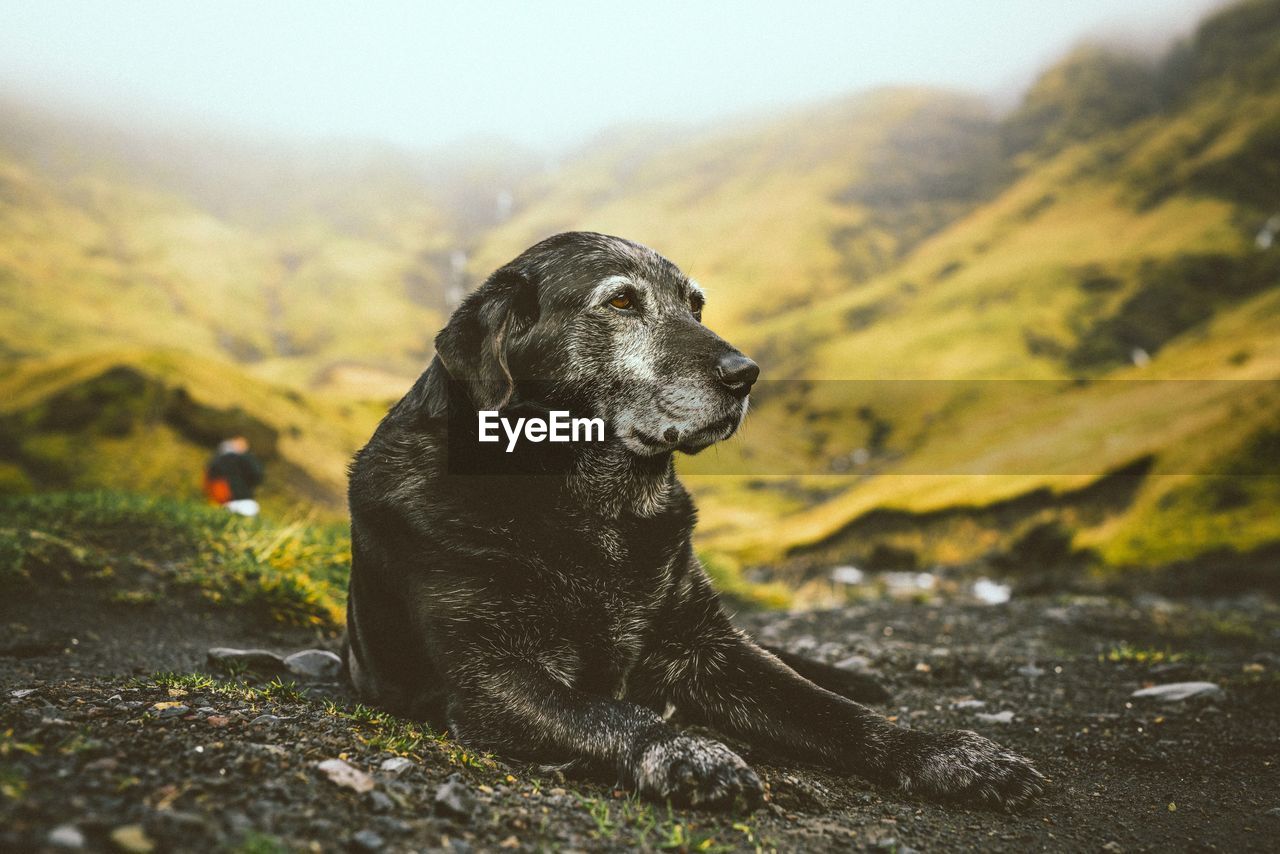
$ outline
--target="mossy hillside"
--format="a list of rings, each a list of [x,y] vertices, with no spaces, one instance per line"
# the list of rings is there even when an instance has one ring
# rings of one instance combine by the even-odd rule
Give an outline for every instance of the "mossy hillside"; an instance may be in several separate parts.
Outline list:
[[[89,356],[22,360],[0,374],[0,430],[11,488],[82,489],[104,486],[178,497],[198,497],[203,466],[219,439],[242,432],[269,467],[261,498],[270,513],[311,505],[335,517],[344,511],[345,463],[370,433],[389,401],[356,402],[299,393],[293,389],[254,379],[235,366],[177,351],[110,351]]]

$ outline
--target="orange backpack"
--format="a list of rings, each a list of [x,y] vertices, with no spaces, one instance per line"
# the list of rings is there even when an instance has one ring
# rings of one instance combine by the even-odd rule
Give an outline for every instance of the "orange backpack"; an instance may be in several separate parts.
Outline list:
[[[203,482],[203,491],[205,495],[211,502],[219,505],[224,504],[232,499],[232,494],[229,482],[224,478],[211,476],[206,472]]]

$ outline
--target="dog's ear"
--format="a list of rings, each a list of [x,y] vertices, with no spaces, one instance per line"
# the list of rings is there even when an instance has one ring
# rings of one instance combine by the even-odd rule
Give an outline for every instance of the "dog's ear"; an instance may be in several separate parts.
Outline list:
[[[477,410],[500,410],[512,399],[515,383],[508,364],[508,349],[513,331],[536,319],[537,301],[534,285],[520,272],[508,267],[496,272],[479,288],[465,299],[435,339],[436,354],[452,380],[462,383]]]

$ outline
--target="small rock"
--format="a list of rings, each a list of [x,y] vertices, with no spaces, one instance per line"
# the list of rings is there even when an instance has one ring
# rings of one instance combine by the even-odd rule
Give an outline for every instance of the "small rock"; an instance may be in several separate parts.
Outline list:
[[[520,844],[519,839],[514,835],[510,835],[499,843],[499,847],[505,849],[514,849],[519,848]]]
[[[283,717],[272,714],[262,714],[250,721],[250,724],[256,726],[268,726],[288,719]]]
[[[464,820],[470,820],[477,806],[476,798],[463,781],[459,774],[455,773],[449,776],[445,782],[438,787],[434,797],[436,812]]]
[[[10,697],[17,699],[22,699],[35,693],[39,690],[35,688],[30,688],[26,689],[20,689],[10,691]]]
[[[1033,679],[1043,675],[1047,672],[1033,663],[1028,664],[1018,668],[1017,671],[1020,675]]]
[[[318,763],[317,767],[334,783],[361,793],[373,790],[375,786],[374,780],[366,773],[352,766],[343,760],[334,758]]]
[[[1006,710],[995,713],[987,713],[979,712],[975,713],[975,717],[982,721],[992,723],[1006,724],[1011,723],[1014,719],[1014,712]]]
[[[397,776],[414,767],[415,763],[410,759],[403,757],[392,757],[383,761],[380,766],[380,770]]]
[[[973,595],[981,602],[992,605],[1006,604],[1011,598],[1011,585],[1004,584],[985,578],[981,578],[974,583],[972,589]]]
[[[289,753],[284,747],[275,744],[257,743],[250,742],[246,745],[254,751],[268,754],[276,756],[285,756]]]
[[[983,708],[986,705],[985,701],[974,699],[967,699],[954,702],[951,707],[958,710]]]
[[[1116,841],[1112,840],[1105,843],[1100,847],[1100,851],[1105,852],[1108,854],[1123,854],[1124,848]]]
[[[367,799],[371,810],[376,813],[383,813],[392,812],[395,808],[395,803],[388,795],[380,791],[374,790],[367,794]]]
[[[836,662],[834,666],[839,669],[860,672],[869,672],[872,668],[872,661],[868,657],[855,654],[842,659]]]
[[[46,842],[50,847],[65,849],[79,849],[84,847],[86,842],[84,834],[74,825],[65,824],[57,827],[50,831],[46,838]]]
[[[1223,690],[1214,683],[1206,682],[1181,682],[1161,685],[1140,689],[1132,693],[1131,698],[1148,699],[1169,703],[1182,701],[1195,697],[1211,698],[1223,696]]]
[[[141,826],[137,824],[116,827],[110,834],[110,840],[117,849],[128,854],[149,854],[155,849],[155,844],[147,835]]]
[[[830,572],[830,577],[833,582],[849,585],[857,585],[862,583],[865,579],[865,573],[856,567],[848,565],[834,567]]]
[[[283,661],[284,666],[292,673],[309,679],[326,680],[336,679],[341,671],[342,661],[340,657],[334,653],[326,650],[311,649],[301,651],[288,656]]]
[[[229,717],[221,715],[209,715],[205,720],[206,723],[212,727],[219,728],[229,725],[230,721]]]
[[[384,839],[378,834],[371,830],[366,829],[357,832],[352,835],[350,842],[351,849],[355,851],[371,852],[375,852],[384,848],[386,844]]]
[[[177,704],[157,710],[158,717],[162,719],[181,717],[189,713],[190,709],[187,705]]]
[[[275,653],[260,649],[243,649],[217,647],[207,650],[207,663],[226,669],[235,669],[239,668],[268,673],[278,673],[286,670],[284,659]]]
[[[1270,817],[1280,819],[1280,807],[1274,807],[1270,809],[1264,814]]]

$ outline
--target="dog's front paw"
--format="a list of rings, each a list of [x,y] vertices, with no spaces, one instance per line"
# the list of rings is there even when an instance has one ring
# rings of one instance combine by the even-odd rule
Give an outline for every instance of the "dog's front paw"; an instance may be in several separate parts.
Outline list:
[[[757,808],[763,797],[763,786],[755,773],[737,754],[718,742],[708,739],[682,735],[653,742],[644,747],[632,771],[632,783],[640,795],[660,800],[669,799],[676,804],[710,808],[729,808],[740,802],[748,809]]]
[[[1046,780],[1028,760],[971,731],[957,730],[939,733],[909,731],[893,770],[898,784],[903,790],[936,798],[972,801],[994,806],[1015,807],[1030,801],[1044,791]]]

